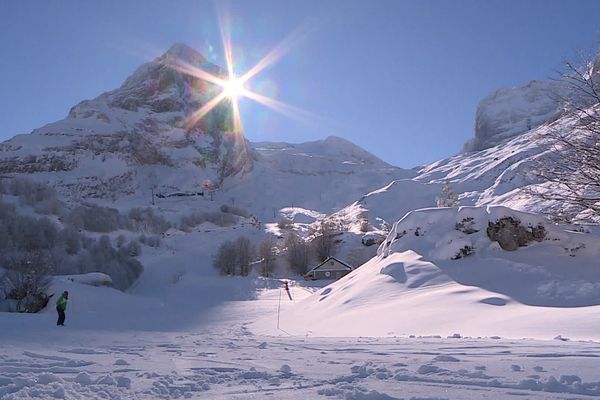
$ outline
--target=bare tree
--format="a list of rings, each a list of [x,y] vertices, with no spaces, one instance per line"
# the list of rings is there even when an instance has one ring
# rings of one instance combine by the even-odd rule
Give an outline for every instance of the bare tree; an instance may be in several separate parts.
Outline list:
[[[459,204],[459,199],[458,195],[454,193],[453,189],[452,189],[448,180],[445,180],[442,189],[442,196],[436,198],[436,207],[457,207]]]
[[[577,214],[586,215],[590,219],[600,216],[600,55],[597,58],[584,64],[581,68],[570,62],[565,62],[565,71],[561,74],[567,88],[567,95],[561,97],[565,108],[565,113],[572,117],[573,124],[564,129],[564,124],[554,124],[547,137],[540,138],[542,144],[548,147],[546,154],[538,159],[535,170],[537,174],[546,184],[530,187],[527,191],[543,199],[560,201],[563,206],[553,212],[557,219],[569,220]]]
[[[259,244],[258,252],[261,260],[261,274],[263,277],[267,277],[271,275],[274,269],[275,265],[276,256],[274,250],[275,244],[274,240],[270,237],[268,237]]]
[[[371,248],[366,248],[362,245],[361,247],[352,249],[348,252],[347,258],[350,265],[354,268],[356,268],[362,265],[368,261],[376,255],[376,249],[371,250]]]
[[[237,238],[235,243],[237,263],[239,267],[240,275],[245,276],[249,275],[250,262],[252,258],[253,250],[252,244],[248,238],[244,236]]]
[[[294,232],[290,232],[286,239],[285,247],[287,248],[286,257],[292,270],[297,273],[302,275],[306,273],[309,264],[312,257],[311,248],[305,241]]]
[[[222,274],[227,275],[235,275],[235,268],[237,260],[236,250],[236,246],[232,241],[227,241],[219,246],[217,253],[214,258],[213,264]]]
[[[314,249],[316,255],[320,261],[325,261],[328,257],[335,256],[337,248],[335,238],[336,232],[332,224],[326,221],[322,221],[319,226],[315,233],[315,237],[311,243]]]
[[[50,274],[53,267],[52,257],[45,252],[36,251],[36,252],[17,253],[12,256],[9,261],[5,264],[7,271],[0,279],[0,288],[4,293],[5,299],[15,301],[15,311],[19,312],[34,313],[39,311],[47,305],[49,298],[47,293],[50,283]]]

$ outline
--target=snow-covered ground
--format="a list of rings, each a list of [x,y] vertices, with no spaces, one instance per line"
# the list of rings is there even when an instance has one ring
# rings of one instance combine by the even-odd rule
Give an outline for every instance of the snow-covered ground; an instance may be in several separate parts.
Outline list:
[[[577,263],[590,264],[588,259],[597,256],[596,236],[548,228],[548,239],[508,254],[479,232],[489,219],[509,214],[528,226],[544,222],[538,217],[498,207],[435,209],[412,212],[396,224],[374,259],[333,284],[290,281],[292,301],[286,296],[281,280],[252,277],[220,277],[211,265],[212,242],[203,241],[205,231],[166,237],[162,248],[144,252],[145,273],[127,293],[95,284],[102,282],[103,276],[61,277],[55,279],[52,291],[70,290],[66,327],[56,327],[53,305],[39,314],[0,313],[0,399],[270,399],[522,399],[582,399],[600,397],[600,373],[597,368],[600,351],[597,294],[560,291],[546,297],[539,293],[525,298],[526,286],[535,291],[536,285],[562,271],[566,283],[575,282],[589,271],[573,271]],[[540,303],[579,294],[576,307],[559,307]],[[230,237],[234,228],[207,227],[215,241]],[[476,253],[453,261],[452,255],[469,241]],[[536,258],[553,267],[543,271],[525,263]],[[235,228],[250,237],[263,234],[253,226]],[[573,258],[563,246],[586,242]],[[492,292],[489,283],[475,279],[505,277]],[[456,229],[455,222],[471,217],[467,225]],[[519,276],[528,280],[510,283]],[[530,267],[530,273],[517,272]]]
[[[584,399],[600,396],[600,374],[597,369],[600,343],[590,341],[576,341],[457,337],[409,337],[405,336],[325,338],[310,335],[292,336],[285,333],[285,323],[277,335],[258,335],[248,329],[248,324],[260,316],[267,316],[275,329],[280,295],[283,315],[294,305],[278,288],[265,289],[262,281],[258,297],[245,300],[224,300],[201,307],[174,307],[172,303],[161,313],[155,308],[147,326],[137,325],[135,314],[153,307],[143,302],[126,301],[111,288],[69,287],[75,292],[70,303],[66,328],[55,327],[52,310],[40,315],[0,314],[0,399],[172,399],[183,398],[206,399],[480,399]],[[80,296],[87,297],[95,290],[104,301],[95,302],[97,316],[85,311]],[[313,290],[292,285],[291,290],[296,302],[310,294]],[[169,322],[169,314],[186,316],[186,325]],[[201,291],[212,286],[210,280],[192,301],[202,302],[206,297]],[[122,308],[112,308],[112,302],[120,303]]]

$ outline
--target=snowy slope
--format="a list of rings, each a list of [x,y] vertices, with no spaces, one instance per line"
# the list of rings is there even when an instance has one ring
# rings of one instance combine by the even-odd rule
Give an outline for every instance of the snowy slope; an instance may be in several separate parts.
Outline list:
[[[599,339],[595,321],[600,312],[600,277],[596,260],[600,255],[600,237],[566,230],[547,223],[543,218],[502,207],[463,207],[459,209],[426,209],[411,212],[395,224],[379,250],[379,255],[355,271],[288,309],[281,321],[287,332],[300,335],[309,331],[314,335],[336,336],[349,334],[359,336],[406,335],[451,335],[455,333],[471,336],[494,336],[553,338],[562,334],[570,337]],[[514,252],[503,250],[485,234],[489,222],[495,222],[504,217],[516,218],[526,227],[543,226],[547,234],[541,243],[534,241]],[[272,332],[268,320],[259,320],[253,327],[260,332]],[[466,248],[468,254],[460,252]]]
[[[288,336],[285,324],[275,337],[253,334],[246,325],[261,315],[270,315],[272,326],[276,324],[280,289],[265,289],[257,299],[213,303],[200,314],[189,313],[187,327],[167,325],[158,317],[152,329],[140,329],[135,325],[127,327],[127,320],[136,321],[146,302],[132,302],[108,288],[82,287],[72,302],[75,307],[86,297],[100,297],[111,306],[107,311],[98,304],[88,315],[73,311],[68,314],[67,328],[52,327],[55,315],[0,314],[0,398],[5,400],[54,399],[179,399],[186,398],[236,400],[274,398],[285,400],[316,399],[372,400],[441,399],[474,400],[483,398],[548,400],[589,399],[600,395],[600,376],[597,369],[598,342],[515,340],[499,338],[381,337],[339,338],[313,337],[311,332],[302,336]],[[185,315],[186,308],[168,308],[168,314]],[[305,295],[302,288],[292,285],[292,293],[300,299]],[[193,299],[201,305],[207,298],[201,289]],[[280,306],[284,316],[295,303],[287,301]],[[210,279],[202,288],[212,294]],[[132,308],[111,309],[118,303]],[[103,318],[104,326],[93,322]],[[401,309],[390,315],[401,315]]]
[[[223,196],[236,197],[236,202],[250,209],[262,218],[268,220],[273,218],[272,210],[287,207],[300,207],[327,213],[346,205],[349,199],[357,198],[370,191],[384,185],[396,179],[414,176],[416,172],[391,166],[362,149],[346,140],[338,137],[329,137],[320,141],[298,144],[276,143],[262,143],[252,144],[256,155],[253,171],[246,176],[229,179],[223,186]]]
[[[358,235],[365,235],[359,229],[362,221],[366,220],[369,224],[369,232],[381,236],[381,230],[398,220],[411,210],[436,206],[436,197],[444,197],[442,191],[443,185],[447,182],[458,197],[460,205],[469,206],[502,205],[518,210],[542,214],[560,214],[585,221],[600,222],[592,217],[583,210],[567,206],[561,202],[542,199],[531,194],[532,189],[543,190],[546,184],[536,173],[536,169],[548,161],[555,142],[549,135],[550,131],[568,132],[575,136],[579,132],[574,128],[575,122],[571,116],[564,116],[550,124],[544,124],[537,128],[508,139],[497,145],[478,151],[459,154],[421,167],[414,178],[400,179],[369,193],[329,216],[328,218],[343,221],[348,231]]]

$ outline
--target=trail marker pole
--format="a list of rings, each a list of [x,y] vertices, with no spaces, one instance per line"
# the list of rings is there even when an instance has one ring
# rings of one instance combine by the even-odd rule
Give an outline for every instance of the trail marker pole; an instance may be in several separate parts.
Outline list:
[[[278,308],[277,319],[277,328],[279,331],[280,327],[280,315],[281,297],[281,289],[280,287],[279,296]]]

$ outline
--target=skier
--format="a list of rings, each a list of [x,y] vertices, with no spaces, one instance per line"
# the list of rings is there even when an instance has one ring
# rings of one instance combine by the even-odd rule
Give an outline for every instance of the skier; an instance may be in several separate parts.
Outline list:
[[[68,291],[64,291],[58,299],[56,303],[56,307],[58,314],[57,326],[64,326],[65,316],[65,312],[67,305],[68,295]]]

